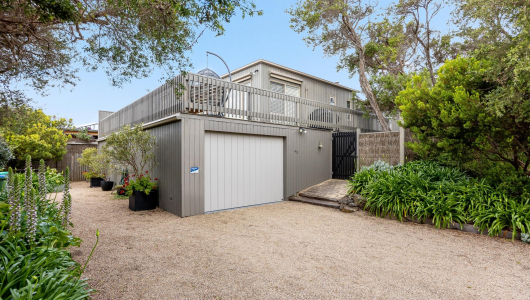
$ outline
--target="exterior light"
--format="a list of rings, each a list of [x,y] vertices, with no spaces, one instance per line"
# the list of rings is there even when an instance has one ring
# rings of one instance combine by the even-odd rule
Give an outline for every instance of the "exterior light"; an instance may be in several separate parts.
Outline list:
[[[319,141],[318,149],[319,148],[323,148],[323,145],[321,141]]]
[[[306,129],[305,129],[301,127],[300,126],[299,131],[301,134],[307,133]]]

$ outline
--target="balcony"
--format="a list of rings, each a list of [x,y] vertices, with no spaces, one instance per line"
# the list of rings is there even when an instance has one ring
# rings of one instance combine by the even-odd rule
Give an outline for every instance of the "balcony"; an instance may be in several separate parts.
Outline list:
[[[178,76],[143,97],[101,120],[99,124],[99,138],[104,137],[127,124],[135,124],[151,122],[180,113],[195,114],[217,117],[244,120],[251,122],[271,123],[291,126],[344,131],[353,131],[358,127],[368,127],[369,123],[378,128],[374,118],[366,119],[362,118],[362,112],[339,107],[316,101],[298,97],[291,96],[249,86],[200,75],[189,73],[185,76]]]

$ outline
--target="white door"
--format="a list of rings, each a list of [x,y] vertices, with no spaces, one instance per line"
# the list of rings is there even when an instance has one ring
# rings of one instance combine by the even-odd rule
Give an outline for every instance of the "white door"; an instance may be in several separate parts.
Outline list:
[[[205,133],[205,212],[276,202],[283,200],[283,138],[279,137],[260,136],[240,134],[209,132]]]

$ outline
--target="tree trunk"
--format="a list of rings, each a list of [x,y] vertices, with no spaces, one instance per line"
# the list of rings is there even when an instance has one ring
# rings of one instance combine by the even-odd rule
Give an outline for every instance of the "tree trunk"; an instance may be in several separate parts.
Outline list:
[[[383,131],[387,132],[391,131],[389,125],[386,121],[380,109],[373,93],[370,86],[368,79],[366,75],[365,66],[364,53],[364,49],[357,49],[359,56],[359,79],[362,91],[366,96],[370,104],[376,115],[378,120],[382,127]]]

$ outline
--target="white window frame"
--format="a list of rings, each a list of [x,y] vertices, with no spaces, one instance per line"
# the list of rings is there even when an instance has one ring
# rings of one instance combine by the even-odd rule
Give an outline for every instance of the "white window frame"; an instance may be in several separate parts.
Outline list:
[[[330,105],[332,105],[336,106],[337,102],[336,104],[337,100],[336,97],[332,95],[330,95]]]
[[[283,94],[286,95],[287,86],[297,88],[298,92],[298,95],[292,97],[296,97],[300,98],[301,92],[301,88],[302,88],[301,84],[292,83],[288,82],[284,82],[279,80],[276,80],[271,78],[269,81],[269,90],[272,90],[272,83],[283,85],[284,85],[284,90]],[[283,113],[270,112],[271,114],[282,115],[286,115],[286,111],[288,110],[287,103],[286,101],[283,101]],[[295,110],[295,114],[297,114],[298,110],[296,106],[294,109]]]

